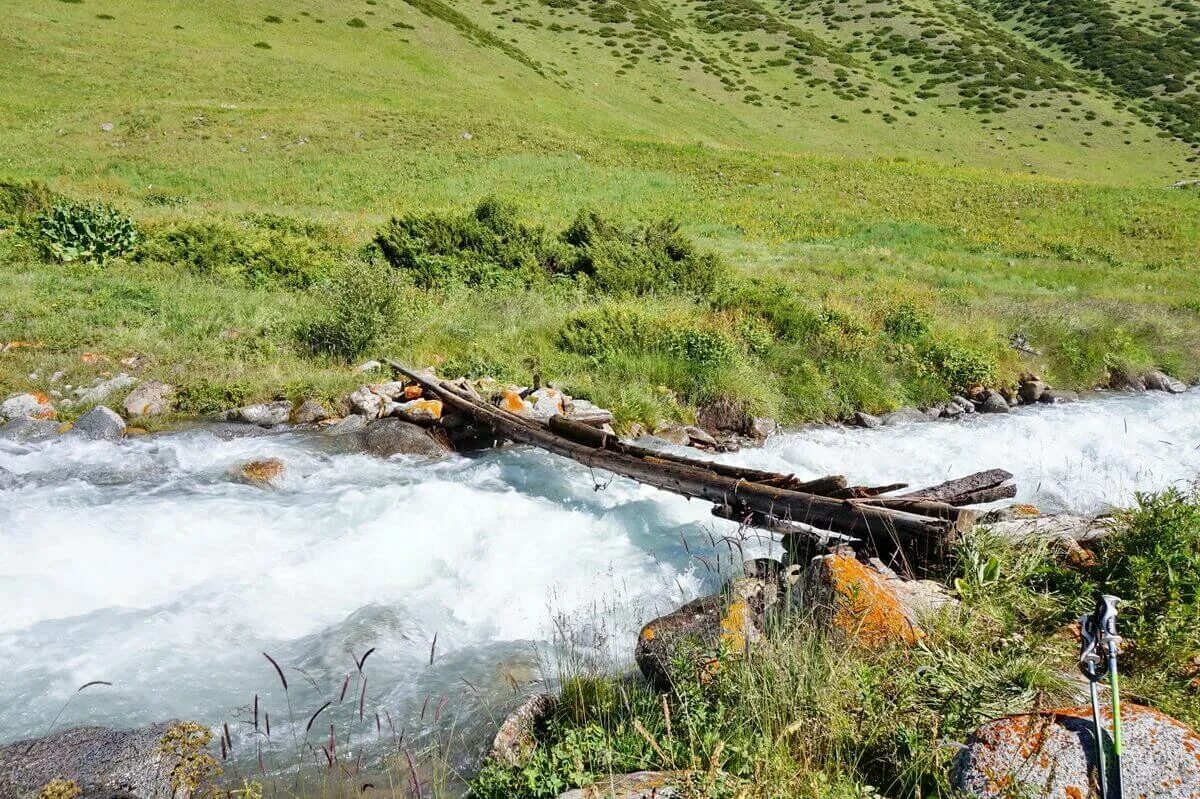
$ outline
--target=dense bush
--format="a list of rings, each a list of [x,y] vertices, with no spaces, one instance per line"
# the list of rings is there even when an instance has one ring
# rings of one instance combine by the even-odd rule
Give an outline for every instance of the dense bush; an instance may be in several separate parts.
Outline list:
[[[39,181],[17,182],[0,182],[0,225],[12,224],[19,225],[28,225],[35,221],[37,217],[49,211],[55,203],[56,198],[47,185]]]
[[[584,211],[557,237],[542,228],[521,223],[515,207],[490,197],[468,214],[433,213],[395,218],[373,240],[390,264],[409,272],[418,286],[425,288],[460,286],[483,287],[540,285],[559,277],[586,282],[602,292],[638,295],[675,292],[704,293],[712,289],[726,270],[714,255],[699,253],[673,220],[661,220],[641,228],[624,228],[591,211]]]
[[[276,285],[294,288],[310,286],[330,274],[334,266],[344,255],[341,248],[325,230],[313,224],[271,215],[250,215],[231,222],[184,222],[153,229],[138,252],[138,259],[181,265],[198,274],[260,286]]]
[[[50,211],[37,217],[39,242],[47,255],[64,263],[80,260],[102,262],[111,257],[118,257],[132,250],[138,240],[138,232],[132,219],[111,206],[101,203],[66,203],[53,206]]]
[[[314,353],[332,356],[344,360],[351,360],[367,352],[378,343],[387,330],[402,323],[401,314],[405,300],[403,288],[386,267],[367,263],[352,263],[341,267],[329,281],[320,288],[322,312],[314,319],[303,324],[297,331],[297,337],[301,344]]]

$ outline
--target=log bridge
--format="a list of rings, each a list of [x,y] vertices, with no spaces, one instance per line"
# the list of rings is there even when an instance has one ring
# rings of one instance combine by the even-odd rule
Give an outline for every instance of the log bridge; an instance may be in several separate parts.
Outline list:
[[[503,438],[534,446],[590,467],[613,473],[683,496],[712,502],[715,516],[782,536],[785,550],[793,561],[812,551],[848,545],[864,557],[878,557],[892,567],[909,575],[924,574],[944,562],[951,547],[974,525],[978,514],[966,506],[1015,497],[1016,489],[1007,470],[991,469],[922,489],[898,493],[909,487],[901,483],[879,486],[852,485],[840,474],[802,481],[794,475],[769,472],[672,454],[629,443],[606,431],[557,414],[546,423],[501,409],[478,395],[466,380],[442,381],[430,373],[411,370],[394,360],[386,359],[387,364],[452,409]]]

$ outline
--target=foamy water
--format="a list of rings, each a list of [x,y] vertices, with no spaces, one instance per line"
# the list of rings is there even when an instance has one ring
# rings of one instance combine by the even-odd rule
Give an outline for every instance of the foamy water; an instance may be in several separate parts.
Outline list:
[[[525,448],[429,464],[401,458],[386,461],[340,450],[329,436],[293,434],[224,440],[201,430],[114,443],[0,444],[0,742],[40,734],[75,688],[93,679],[113,682],[76,696],[60,723],[134,725],[179,716],[212,724],[240,718],[256,692],[279,726],[287,709],[265,650],[286,667],[299,718],[337,694],[354,658],[371,648],[366,704],[413,734],[456,712],[481,729],[488,723],[482,704],[501,707],[538,676],[538,647],[566,627],[583,651],[628,663],[639,624],[718,584],[712,565],[732,551],[713,537],[734,529],[710,516],[709,508]],[[1075,405],[876,430],[813,429],[772,438],[765,447],[722,458],[808,477],[840,472],[857,481],[930,483],[992,466],[1016,473],[1022,499],[1050,509],[1092,512],[1130,501],[1134,493],[1188,482],[1200,476],[1200,391],[1182,395],[1110,396]],[[270,456],[288,465],[283,484],[273,491],[240,484],[229,477],[238,464]],[[353,716],[352,700],[332,718]]]

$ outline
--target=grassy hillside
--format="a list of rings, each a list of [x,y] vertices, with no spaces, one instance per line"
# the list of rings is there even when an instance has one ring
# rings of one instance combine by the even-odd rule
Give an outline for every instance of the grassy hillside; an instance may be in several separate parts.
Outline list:
[[[387,314],[365,349],[527,380],[535,368],[618,408],[627,419],[688,415],[689,404],[730,393],[783,420],[824,418],[934,399],[970,377],[1002,382],[1029,368],[1065,388],[1102,384],[1111,372],[1160,367],[1189,380],[1200,374],[1200,192],[1164,187],[1197,171],[1193,42],[1197,11],[1186,1],[1041,6],[1004,0],[819,3],[758,0],[468,0],[152,3],[141,0],[56,0],[10,4],[0,36],[0,63],[9,79],[0,102],[0,180],[41,180],[65,198],[108,201],[134,217],[142,234],[139,250],[103,266],[53,263],[41,252],[32,215],[0,207],[0,341],[31,342],[0,355],[0,389],[37,388],[58,368],[78,382],[107,367],[78,361],[85,350],[117,361],[138,352],[144,374],[187,385],[190,411],[272,394],[331,396],[358,379],[337,355],[315,354],[300,329],[348,296]],[[624,231],[604,247],[630,247],[620,236],[667,216],[682,223],[682,237],[725,264],[721,286],[600,289],[576,280],[414,288],[405,270],[371,271],[391,295],[380,305],[345,275],[363,270],[364,248],[392,215],[437,213],[454,219],[494,193],[514,207],[499,224],[541,226],[552,239],[588,207]],[[624,346],[615,360],[564,346],[563,332],[599,303],[650,327],[689,328],[683,339],[715,342],[718,360],[697,365],[694,346]],[[1099,60],[1065,30],[1093,27],[1113,57]],[[921,341],[895,341],[895,316],[913,314]],[[1012,334],[1025,335],[1041,355],[1022,354],[1007,345]]]

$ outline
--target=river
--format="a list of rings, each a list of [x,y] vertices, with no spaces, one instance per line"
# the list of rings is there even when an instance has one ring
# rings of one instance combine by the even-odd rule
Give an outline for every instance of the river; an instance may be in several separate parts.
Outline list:
[[[411,739],[451,723],[482,734],[513,697],[555,667],[545,642],[566,635],[575,654],[619,666],[630,664],[635,631],[642,622],[718,585],[734,548],[719,540],[734,528],[709,516],[709,508],[524,447],[431,463],[398,458],[386,461],[343,449],[328,435],[295,433],[224,440],[198,429],[112,443],[70,441],[0,446],[0,742],[41,734],[78,685],[104,679],[72,700],[58,726],[88,723],[131,726],[178,716],[212,724],[243,719],[255,693],[280,730],[289,712],[266,651],[285,667],[299,724],[326,698],[338,699],[345,675],[368,649],[363,729],[386,738],[404,728]],[[861,482],[927,484],[992,466],[1015,473],[1021,499],[1048,510],[1092,513],[1131,500],[1135,492],[1188,483],[1200,476],[1200,390],[1183,394],[1106,395],[1077,404],[1021,410],[1012,414],[866,430],[812,428],[774,437],[763,447],[720,457],[729,461],[808,477],[837,472]],[[264,490],[230,479],[238,463],[279,457],[287,467],[280,487]],[[345,723],[356,714],[353,696],[321,720]],[[751,540],[743,548],[767,552],[771,542]],[[234,723],[239,747],[249,726]]]

